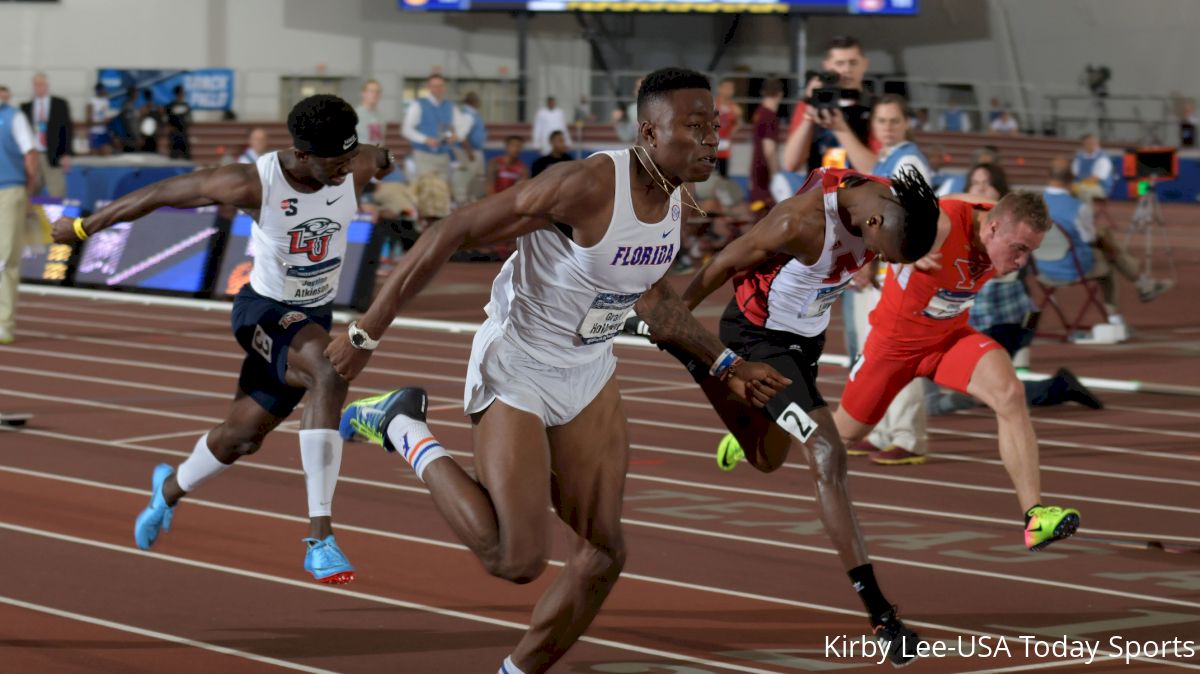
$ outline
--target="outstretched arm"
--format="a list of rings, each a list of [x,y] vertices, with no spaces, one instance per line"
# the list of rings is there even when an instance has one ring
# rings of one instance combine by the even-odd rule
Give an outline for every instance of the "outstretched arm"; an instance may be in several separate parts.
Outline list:
[[[504,191],[458,209],[426,231],[388,277],[376,298],[357,324],[373,340],[379,340],[405,303],[424,288],[455,251],[464,247],[474,247],[507,240],[544,228],[554,221],[578,222],[574,215],[595,205],[589,204],[593,171],[587,162],[563,162],[552,167],[534,179],[519,183]],[[349,379],[357,376],[368,360],[371,351],[354,348],[347,335],[343,334],[332,341],[325,353],[340,374]]]
[[[635,307],[636,313],[647,324],[655,342],[670,344],[683,350],[710,368],[719,360],[726,350],[718,338],[703,327],[671,287],[667,279],[663,277],[644,294]],[[791,382],[768,365],[761,363],[745,363],[739,358],[726,366],[722,379],[726,381],[733,392],[754,405],[761,407]]]
[[[807,241],[803,228],[803,214],[814,208],[824,208],[815,202],[823,196],[820,190],[812,190],[783,201],[749,231],[729,244],[715,256],[695,275],[683,295],[683,300],[689,308],[693,309],[736,274],[753,269],[777,254],[786,252],[803,258],[813,242]],[[814,242],[819,251],[821,241]]]
[[[262,203],[261,186],[255,166],[244,164],[232,164],[221,168],[200,170],[163,180],[123,196],[84,220],[82,228],[88,236],[120,222],[129,222],[163,207],[190,208],[218,204],[223,204],[256,211]],[[76,235],[73,218],[62,218],[53,225],[53,238],[58,243],[72,243],[84,238]]]

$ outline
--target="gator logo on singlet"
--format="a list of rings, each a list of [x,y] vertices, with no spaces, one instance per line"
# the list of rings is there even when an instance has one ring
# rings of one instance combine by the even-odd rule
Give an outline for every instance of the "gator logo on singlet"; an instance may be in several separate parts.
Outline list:
[[[340,224],[326,218],[313,218],[289,230],[290,242],[289,252],[293,254],[306,253],[310,261],[318,262],[324,259],[329,252],[331,237],[343,228]]]
[[[960,258],[955,261],[955,267],[960,275],[960,279],[956,285],[957,289],[968,290],[974,289],[977,279],[991,269],[992,265],[988,262]]]
[[[610,265],[615,266],[629,266],[656,265],[668,263],[674,260],[675,250],[673,244],[653,246],[619,246]]]

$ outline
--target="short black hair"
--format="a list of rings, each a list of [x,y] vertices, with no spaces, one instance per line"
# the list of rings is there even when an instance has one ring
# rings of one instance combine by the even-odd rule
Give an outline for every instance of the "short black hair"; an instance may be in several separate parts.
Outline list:
[[[562,130],[555,130],[551,132],[548,138],[552,142],[556,136],[562,137],[564,135]]]
[[[176,85],[172,91],[175,96],[185,93],[185,89],[183,85]]]
[[[523,143],[526,141],[522,136],[516,135],[510,135],[505,138],[505,145],[515,141]]]
[[[340,97],[328,94],[319,94],[302,99],[290,111],[287,120],[287,127],[298,149],[312,148],[313,153],[319,156],[335,156],[341,153],[327,154],[343,146],[345,140],[355,135],[358,119],[357,115],[352,106]]]
[[[863,53],[863,48],[861,42],[853,36],[845,35],[838,35],[829,40],[826,47],[826,53],[835,49],[847,49],[856,48]]]
[[[637,108],[640,116],[644,110],[648,109],[648,103],[658,98],[668,95],[673,91],[687,89],[700,89],[711,91],[711,84],[708,77],[701,73],[693,70],[675,67],[669,67],[655,70],[644,77],[638,91],[637,100]]]
[[[891,180],[892,200],[905,210],[905,221],[894,230],[902,259],[894,262],[912,263],[928,254],[936,238],[940,213],[938,199],[933,189],[925,180],[919,171],[910,166],[902,170]]]

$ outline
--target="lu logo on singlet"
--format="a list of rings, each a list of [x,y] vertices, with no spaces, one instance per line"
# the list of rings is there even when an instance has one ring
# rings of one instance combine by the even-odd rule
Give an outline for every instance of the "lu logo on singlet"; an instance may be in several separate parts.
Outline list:
[[[305,253],[311,262],[318,262],[324,259],[329,253],[331,237],[343,228],[340,224],[326,218],[313,218],[289,230],[290,243],[289,252],[293,254]]]

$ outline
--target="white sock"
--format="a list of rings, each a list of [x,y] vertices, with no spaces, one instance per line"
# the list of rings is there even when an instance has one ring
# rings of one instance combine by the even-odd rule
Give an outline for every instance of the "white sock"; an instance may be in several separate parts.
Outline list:
[[[525,672],[516,666],[512,661],[511,655],[506,657],[497,673],[498,674],[525,674]]]
[[[208,434],[207,433],[197,441],[191,455],[176,469],[176,481],[183,492],[191,492],[209,479],[229,468],[233,465],[221,463],[213,454],[207,443]]]
[[[331,505],[341,465],[343,441],[336,429],[306,429],[299,432],[302,465],[305,475],[309,517],[323,517],[331,516]]]
[[[426,424],[399,413],[389,424],[386,432],[391,443],[413,468],[419,479],[423,480],[423,475],[428,466],[437,459],[449,456],[448,452],[437,441]]]

